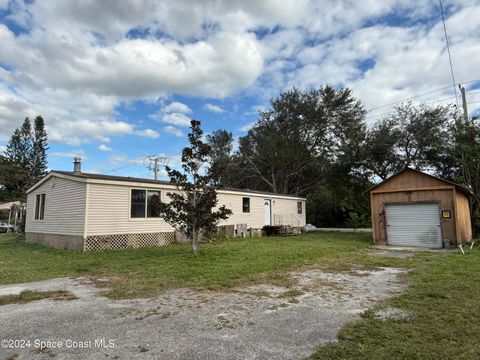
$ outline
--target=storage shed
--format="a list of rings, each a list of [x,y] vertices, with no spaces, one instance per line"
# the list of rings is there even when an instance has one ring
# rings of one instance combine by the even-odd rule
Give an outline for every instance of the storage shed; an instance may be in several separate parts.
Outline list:
[[[373,239],[375,244],[398,246],[437,248],[451,247],[460,245],[471,240],[472,236],[469,202],[470,190],[466,187],[410,168],[406,168],[370,189],[370,193]]]

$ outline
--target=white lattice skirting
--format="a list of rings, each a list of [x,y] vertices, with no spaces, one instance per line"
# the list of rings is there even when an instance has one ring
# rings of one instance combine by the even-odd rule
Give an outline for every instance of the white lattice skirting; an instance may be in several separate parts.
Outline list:
[[[127,234],[105,235],[89,236],[85,239],[84,250],[87,251],[98,251],[110,249],[124,249],[130,247],[136,248],[140,247],[159,246],[170,244],[175,242],[175,232],[164,232],[162,233],[149,233]]]

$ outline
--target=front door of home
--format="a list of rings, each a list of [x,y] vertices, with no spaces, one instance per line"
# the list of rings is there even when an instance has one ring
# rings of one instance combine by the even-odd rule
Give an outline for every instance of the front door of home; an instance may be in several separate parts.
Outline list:
[[[264,202],[264,225],[268,225],[267,226],[271,225],[271,200],[267,199],[265,199]]]

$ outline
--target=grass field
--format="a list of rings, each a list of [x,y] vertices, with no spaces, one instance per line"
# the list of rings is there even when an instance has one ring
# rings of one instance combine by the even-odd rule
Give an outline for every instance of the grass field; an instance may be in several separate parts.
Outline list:
[[[0,243],[0,284],[26,282],[64,276],[89,276],[110,278],[108,296],[115,298],[143,297],[154,296],[167,288],[190,287],[212,289],[227,288],[244,283],[261,281],[273,283],[285,282],[283,275],[289,269],[314,266],[330,270],[350,270],[354,263],[367,267],[388,265],[399,266],[408,266],[412,261],[366,257],[361,253],[371,245],[370,235],[366,234],[337,234],[308,234],[292,237],[274,238],[232,239],[201,245],[200,253],[195,256],[188,245],[176,244],[160,247],[84,253],[72,251],[55,250],[41,246],[26,244],[10,235],[1,235]]]
[[[277,283],[289,285],[284,273],[290,269],[318,268],[330,271],[348,271],[355,267],[395,266],[409,269],[404,278],[410,287],[402,295],[384,302],[367,312],[360,321],[348,325],[340,332],[340,341],[320,348],[311,359],[479,359],[480,353],[480,249],[475,249],[463,256],[457,251],[447,254],[420,253],[412,258],[404,259],[369,256],[370,236],[366,234],[317,234],[285,238],[232,239],[202,245],[200,253],[195,257],[187,245],[171,245],[162,247],[86,253],[53,250],[39,246],[26,244],[10,235],[0,235],[0,284],[34,281],[62,276],[85,276],[111,278],[105,295],[115,298],[147,297],[156,295],[169,288],[188,287],[211,289],[221,289],[247,283]],[[379,321],[373,315],[375,311],[387,305],[410,311],[416,316],[412,319]]]
[[[417,258],[406,278],[409,288],[404,294],[386,301],[365,313],[362,320],[346,326],[339,335],[340,341],[320,348],[311,359],[423,359],[480,359],[480,248],[463,255],[456,251],[450,254],[433,257],[427,261]],[[376,311],[387,306],[395,307],[412,312],[416,316],[411,320],[396,320],[380,321],[373,316]]]

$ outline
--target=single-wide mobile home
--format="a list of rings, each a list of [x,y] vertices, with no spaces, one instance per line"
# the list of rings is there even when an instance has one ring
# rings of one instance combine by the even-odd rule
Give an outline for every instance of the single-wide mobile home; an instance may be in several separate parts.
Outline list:
[[[177,188],[169,182],[147,179],[84,173],[78,170],[73,172],[59,171],[52,171],[27,191],[26,241],[64,249],[90,250],[117,249],[133,246],[148,246],[168,244],[175,240],[175,230],[160,217],[154,217],[150,207],[151,199],[156,196],[163,202],[169,202],[168,192],[174,192]],[[306,224],[305,198],[280,194],[225,188],[218,191],[219,206],[224,205],[234,213],[226,220],[219,223],[220,226],[233,225],[240,229],[259,232],[266,225],[286,225],[296,228],[302,227]]]
[[[470,190],[466,187],[410,168],[406,168],[370,189],[371,211],[374,243],[385,245],[434,248],[446,248],[462,244],[472,239],[472,232],[469,205]]]

